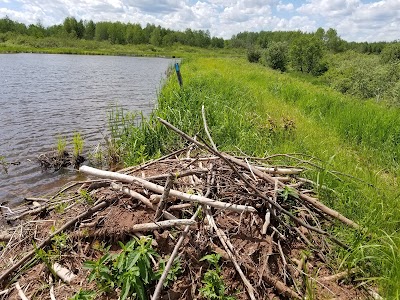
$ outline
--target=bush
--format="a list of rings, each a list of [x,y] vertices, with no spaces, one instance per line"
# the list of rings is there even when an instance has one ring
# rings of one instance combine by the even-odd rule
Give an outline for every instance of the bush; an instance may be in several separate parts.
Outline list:
[[[275,42],[270,45],[265,53],[265,61],[267,65],[273,69],[278,69],[282,71],[282,72],[286,71],[286,68],[288,60],[288,47],[286,43],[282,42]]]
[[[248,61],[252,63],[258,63],[261,57],[261,52],[259,50],[253,49],[248,49],[247,55]]]
[[[381,53],[381,59],[383,63],[389,63],[396,62],[400,61],[400,43],[392,43],[394,44],[387,45],[383,50]]]

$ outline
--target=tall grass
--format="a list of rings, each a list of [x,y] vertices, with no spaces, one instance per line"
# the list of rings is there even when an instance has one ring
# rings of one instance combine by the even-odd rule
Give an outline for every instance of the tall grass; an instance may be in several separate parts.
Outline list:
[[[400,291],[400,261],[398,257],[400,249],[399,178],[398,162],[400,151],[399,139],[400,129],[398,122],[400,115],[398,110],[344,96],[327,88],[310,84],[301,79],[297,79],[236,58],[208,58],[186,59],[181,69],[185,87],[180,88],[175,77],[171,76],[159,94],[158,107],[150,117],[137,123],[134,115],[124,115],[122,125],[118,129],[118,142],[125,151],[126,164],[136,163],[183,146],[185,142],[161,125],[155,117],[160,116],[189,134],[205,137],[201,117],[201,105],[205,106],[209,128],[215,142],[220,150],[255,156],[266,156],[278,153],[298,153],[291,156],[277,156],[270,160],[270,164],[296,164],[308,167],[307,176],[322,185],[326,185],[335,190],[337,194],[321,192],[320,197],[326,203],[362,225],[364,229],[358,233],[340,226],[335,233],[353,247],[350,252],[339,249],[330,255],[344,267],[358,266],[363,269],[361,283],[371,280],[379,284],[382,293],[389,299],[397,298]]]

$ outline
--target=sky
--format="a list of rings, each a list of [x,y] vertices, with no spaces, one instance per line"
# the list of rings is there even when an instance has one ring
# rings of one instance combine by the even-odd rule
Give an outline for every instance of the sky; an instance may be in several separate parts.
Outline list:
[[[35,24],[39,22],[45,26],[61,24],[66,17],[74,17],[79,20],[108,21],[120,21],[126,23],[139,23],[143,26],[149,23],[176,30],[184,30],[188,28],[199,30],[209,30],[212,36],[222,37],[228,39],[239,32],[248,31],[257,32],[262,30],[269,31],[277,31],[300,30],[304,32],[313,32],[320,27],[326,29],[335,28],[339,36],[348,41],[367,42],[400,40],[400,0],[383,0],[379,1],[367,0],[212,0],[82,0],[0,0],[0,18],[7,16],[13,20],[27,24]]]

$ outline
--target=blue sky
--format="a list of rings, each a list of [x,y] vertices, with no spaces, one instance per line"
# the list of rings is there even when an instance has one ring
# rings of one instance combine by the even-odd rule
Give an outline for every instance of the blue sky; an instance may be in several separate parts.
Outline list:
[[[0,18],[7,16],[14,20],[28,24],[40,22],[45,26],[60,24],[66,17],[71,16],[81,19],[92,20],[96,22],[105,20],[138,23],[145,25],[150,23],[177,30],[183,30],[187,28],[209,30],[212,35],[227,38],[242,31],[279,30],[300,30],[310,32],[315,31],[319,26],[327,29],[331,27],[337,29],[339,35],[347,41],[385,41],[400,40],[400,0],[304,0],[201,0],[83,0],[79,1],[71,0],[0,0]]]

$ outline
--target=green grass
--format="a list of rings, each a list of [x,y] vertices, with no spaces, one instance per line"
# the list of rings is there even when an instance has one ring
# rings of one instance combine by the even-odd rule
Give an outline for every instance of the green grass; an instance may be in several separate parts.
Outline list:
[[[183,141],[156,121],[155,115],[159,116],[191,135],[198,134],[205,138],[201,117],[201,105],[205,106],[208,124],[214,140],[220,150],[255,156],[266,156],[278,153],[303,153],[298,158],[309,160],[307,155],[321,159],[310,159],[321,168],[312,168],[306,162],[300,165],[309,166],[308,177],[335,190],[338,196],[321,192],[320,198],[327,204],[362,225],[365,229],[361,232],[355,232],[343,227],[331,230],[353,248],[349,253],[339,249],[331,254],[337,266],[347,267],[360,266],[362,271],[360,284],[371,280],[379,285],[381,294],[390,299],[398,298],[400,290],[399,230],[400,226],[399,182],[400,126],[400,110],[344,96],[325,87],[311,84],[304,79],[270,70],[260,65],[247,63],[244,59],[230,58],[210,58],[203,57],[186,59],[181,68],[184,84],[180,89],[175,76],[171,76],[159,94],[158,107],[153,116],[134,127],[129,124],[136,124],[133,119],[125,116],[119,132],[120,146],[127,151],[125,158],[126,164],[133,164],[183,146]],[[278,156],[272,163],[279,164],[301,164],[297,160]]]

